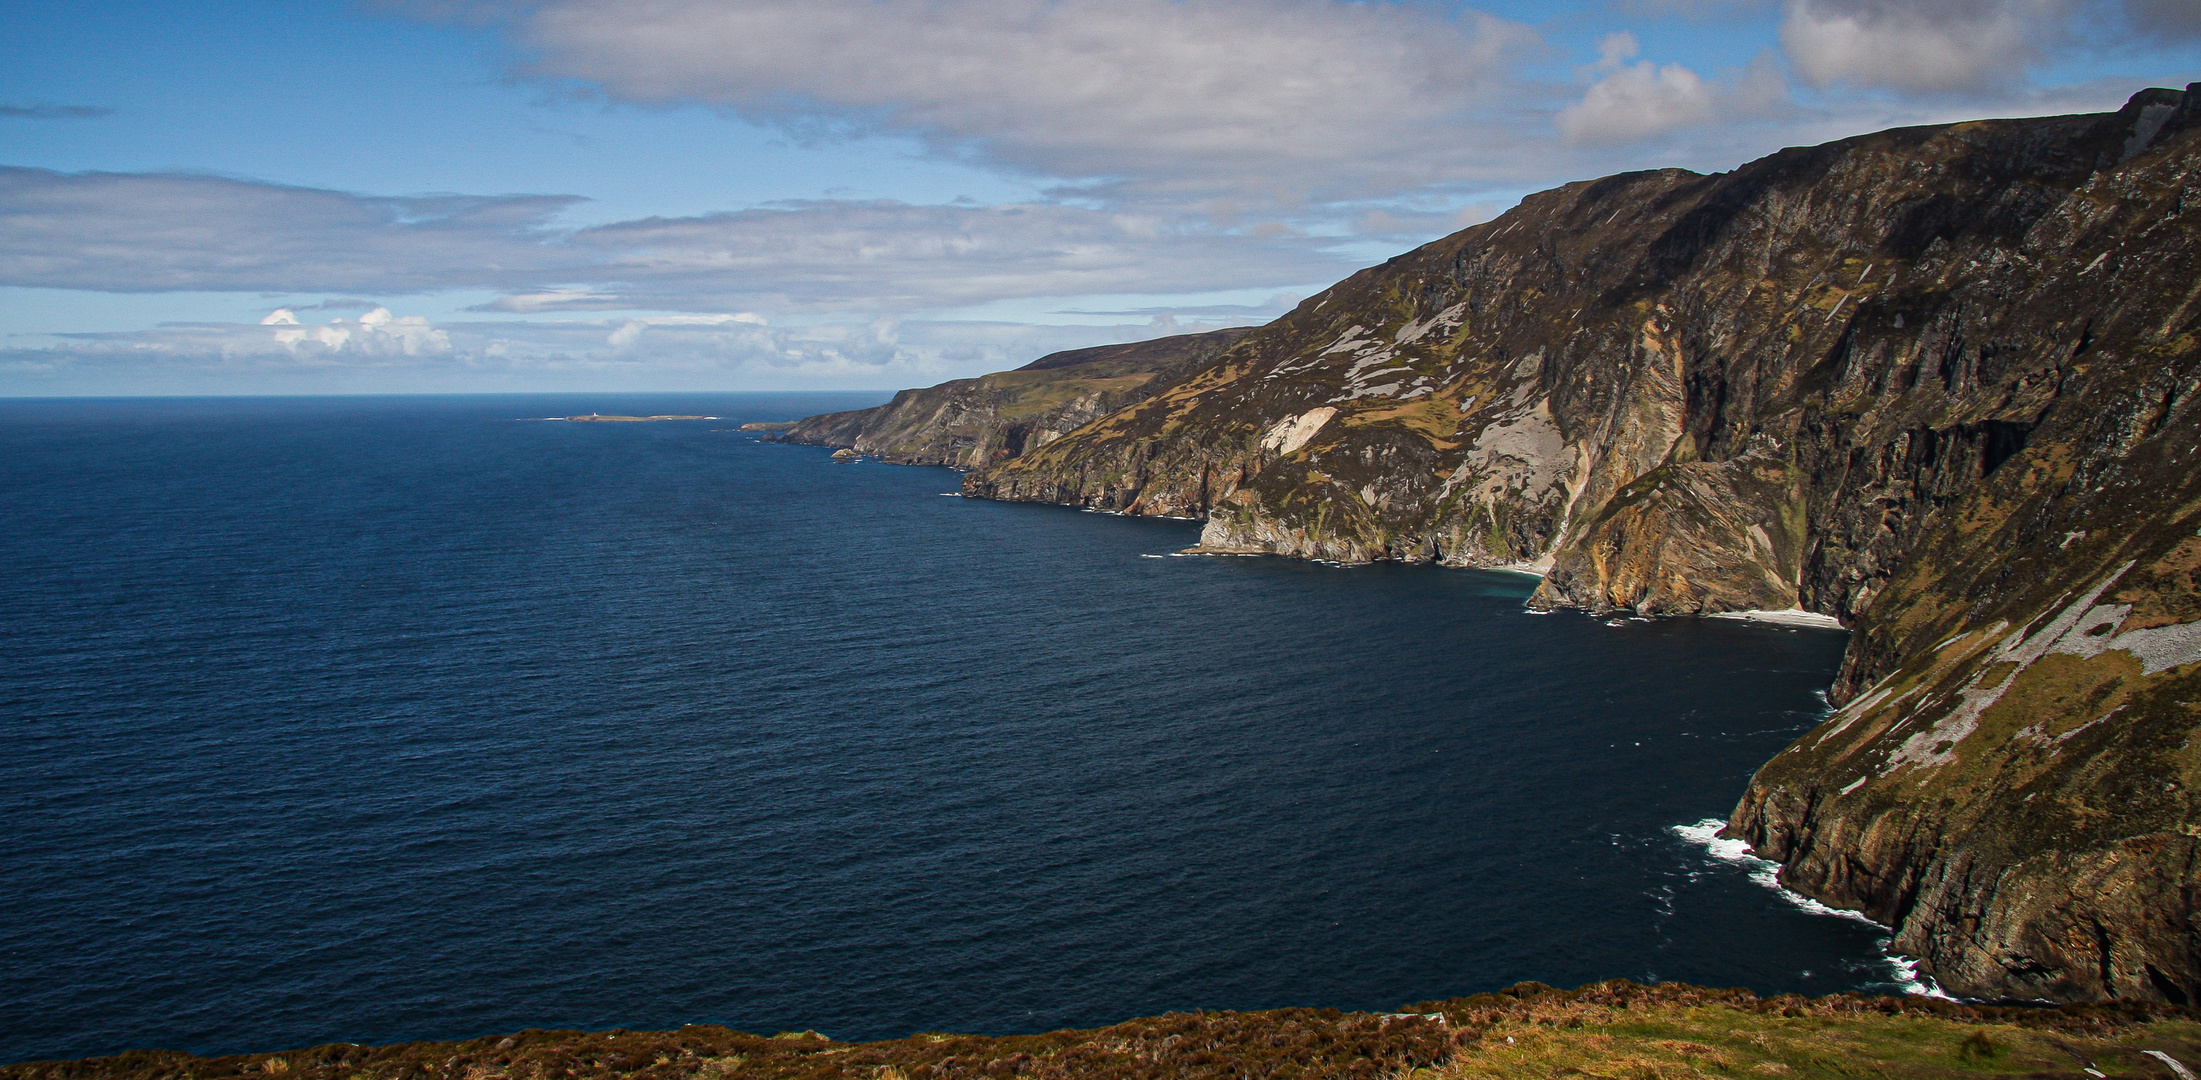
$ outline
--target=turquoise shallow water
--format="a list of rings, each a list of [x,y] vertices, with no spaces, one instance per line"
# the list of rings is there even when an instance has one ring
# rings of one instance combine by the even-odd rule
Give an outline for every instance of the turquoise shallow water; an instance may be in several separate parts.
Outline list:
[[[830,463],[824,450],[762,444],[733,426],[877,401],[820,395],[0,401],[0,731],[0,986],[0,1061],[170,1047],[209,1052],[483,1034],[527,1027],[654,1028],[695,1021],[870,1039],[938,1029],[999,1033],[1099,1024],[1172,1009],[1320,1005],[1377,1009],[1534,979],[1566,986],[1613,975],[1816,992],[1887,984],[1874,927],[1805,913],[1671,830],[1728,811],[1753,767],[1815,721],[1843,636],[1705,620],[1616,621],[1523,612],[1530,578],[1425,568],[1333,568],[1268,558],[1157,558],[1194,542],[1197,525],[956,499],[950,470]],[[520,418],[588,412],[716,414],[722,422],[572,425]]]

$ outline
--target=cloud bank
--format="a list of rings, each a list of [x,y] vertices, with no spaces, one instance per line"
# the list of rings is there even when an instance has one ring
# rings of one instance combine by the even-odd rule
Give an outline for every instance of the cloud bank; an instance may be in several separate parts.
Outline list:
[[[511,294],[491,309],[513,312],[644,309],[711,312],[741,309],[895,312],[952,307],[1014,298],[1121,293],[1161,293],[1325,283],[1346,268],[1309,238],[1253,236],[1191,227],[1157,217],[1063,205],[921,206],[889,201],[811,201],[684,218],[652,218],[576,229],[558,226],[555,215],[580,200],[565,196],[379,197],[205,176],[58,172],[0,166],[0,284],[128,292],[184,290],[408,294],[453,289],[493,289]]]
[[[1307,193],[1386,193],[1428,183],[1432,164],[1463,164],[1451,135],[1482,112],[1505,107],[1518,87],[1512,69],[1541,46],[1528,27],[1472,11],[1453,15],[1432,6],[1338,0],[809,0],[801,4],[743,0],[558,0],[515,10],[507,22],[514,40],[530,54],[529,74],[591,85],[615,101],[648,104],[700,103],[812,134],[887,134],[913,136],[941,154],[1027,174],[1155,195],[1293,200]]]
[[[1620,32],[1601,41],[1601,60],[1590,69],[1598,75],[1581,100],[1559,111],[1555,124],[1570,142],[1589,144],[1631,142],[1693,127],[1780,116],[1791,111],[1788,86],[1769,56],[1762,56],[1730,79],[1707,80],[1691,69],[1677,64],[1658,65],[1648,60],[1626,63],[1640,51],[1633,35]]]
[[[339,392],[403,387],[457,391],[597,389],[711,389],[896,388],[1020,365],[1048,352],[1245,323],[1246,318],[1179,322],[1165,311],[1141,325],[1041,326],[994,322],[877,319],[867,322],[775,327],[752,313],[523,321],[497,320],[439,322],[378,308],[355,319],[306,324],[290,308],[273,310],[261,324],[179,323],[137,331],[51,335],[48,341],[0,346],[0,386],[21,394]]]
[[[488,285],[487,275],[510,281],[551,270],[557,261],[548,220],[578,199],[569,196],[441,197],[386,198],[210,176],[65,172],[0,166],[0,284],[127,292],[192,290],[409,292]]]
[[[386,0],[384,6],[429,19],[469,19],[512,48],[511,76],[561,99],[595,99],[616,108],[705,106],[802,141],[864,140],[1018,178],[1038,195],[1005,205],[841,199],[779,201],[711,213],[575,224],[582,198],[555,194],[378,195],[189,173],[64,172],[0,166],[0,285],[131,293],[198,291],[328,295],[264,326],[195,323],[113,335],[64,335],[0,342],[0,373],[115,371],[132,360],[180,371],[386,370],[461,379],[549,372],[713,372],[885,385],[1024,361],[1046,348],[1124,339],[1125,328],[946,326],[942,313],[1028,302],[1030,310],[1141,310],[1168,296],[1321,287],[1369,260],[1489,217],[1525,190],[1646,165],[1724,169],[1774,149],[1903,124],[2111,107],[2137,87],[2071,77],[2074,58],[2200,56],[2201,7],[2195,0],[1623,0],[1576,11],[1583,18],[1722,20],[1762,39],[1762,52],[1739,68],[1646,53],[1632,33],[1605,34],[1592,57],[1562,55],[1554,41],[1581,40],[1564,24],[1531,25],[1429,0],[544,0]],[[488,294],[476,321],[409,319],[377,304],[450,291]],[[0,104],[0,119],[88,119],[103,109]],[[307,311],[364,313],[323,323]]]
[[[1986,93],[2020,88],[2032,69],[2074,50],[2111,49],[2201,36],[2201,5],[2188,0],[1789,0],[1779,32],[1783,50],[1802,80],[1815,87],[1843,85],[1916,94]]]

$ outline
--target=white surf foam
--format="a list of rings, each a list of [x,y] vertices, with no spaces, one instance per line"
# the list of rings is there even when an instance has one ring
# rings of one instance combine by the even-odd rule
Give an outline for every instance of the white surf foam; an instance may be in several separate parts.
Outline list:
[[[1710,858],[1744,869],[1752,881],[1773,891],[1789,903],[1811,914],[1845,918],[1884,930],[1892,929],[1859,912],[1835,908],[1785,888],[1778,880],[1779,863],[1755,856],[1749,844],[1738,839],[1721,837],[1716,834],[1727,824],[1723,819],[1708,818],[1691,825],[1672,826],[1671,831],[1686,841],[1704,848]]]
[[[1727,822],[1717,818],[1705,818],[1693,824],[1672,826],[1669,830],[1684,841],[1703,848],[1709,857],[1717,862],[1742,868],[1752,881],[1772,891],[1786,902],[1810,914],[1848,919],[1891,933],[1893,929],[1857,911],[1835,908],[1786,888],[1778,881],[1779,864],[1753,855],[1751,846],[1742,840],[1718,835]],[[1906,994],[1953,999],[1919,971],[1916,959],[1885,951],[1890,939],[1882,939],[1879,944],[1894,983]]]
[[[1710,856],[1721,861],[1740,864],[1764,863],[1777,866],[1750,854],[1752,850],[1750,845],[1738,839],[1721,837],[1717,834],[1727,825],[1725,819],[1705,818],[1694,824],[1672,826],[1670,831],[1688,842],[1704,848]]]
[[[1919,971],[1919,960],[1891,953],[1885,953],[1885,959],[1895,977],[1894,981],[1905,994],[1938,998],[1945,1000],[1958,1000],[1953,996],[1939,988],[1930,977]]]

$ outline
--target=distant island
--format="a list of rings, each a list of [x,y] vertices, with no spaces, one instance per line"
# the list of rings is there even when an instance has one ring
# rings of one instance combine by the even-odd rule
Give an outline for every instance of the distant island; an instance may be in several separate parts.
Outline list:
[[[643,416],[621,415],[607,415],[593,413],[585,415],[579,415],[548,419],[578,422],[637,422],[670,421],[715,420],[720,418],[713,416],[689,415],[659,415]]]

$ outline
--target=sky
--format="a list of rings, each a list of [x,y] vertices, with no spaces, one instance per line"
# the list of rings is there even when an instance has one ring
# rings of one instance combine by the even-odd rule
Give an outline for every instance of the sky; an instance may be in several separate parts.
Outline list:
[[[1050,351],[1272,319],[1346,274],[1500,213],[1529,192],[1620,171],[1660,167],[1721,171],[1776,150],[1907,124],[2114,109],[2139,88],[2201,81],[2201,0],[1495,0],[1482,4],[1356,0],[317,0],[59,3],[0,0],[0,396],[654,390],[896,389],[1017,366]]]

